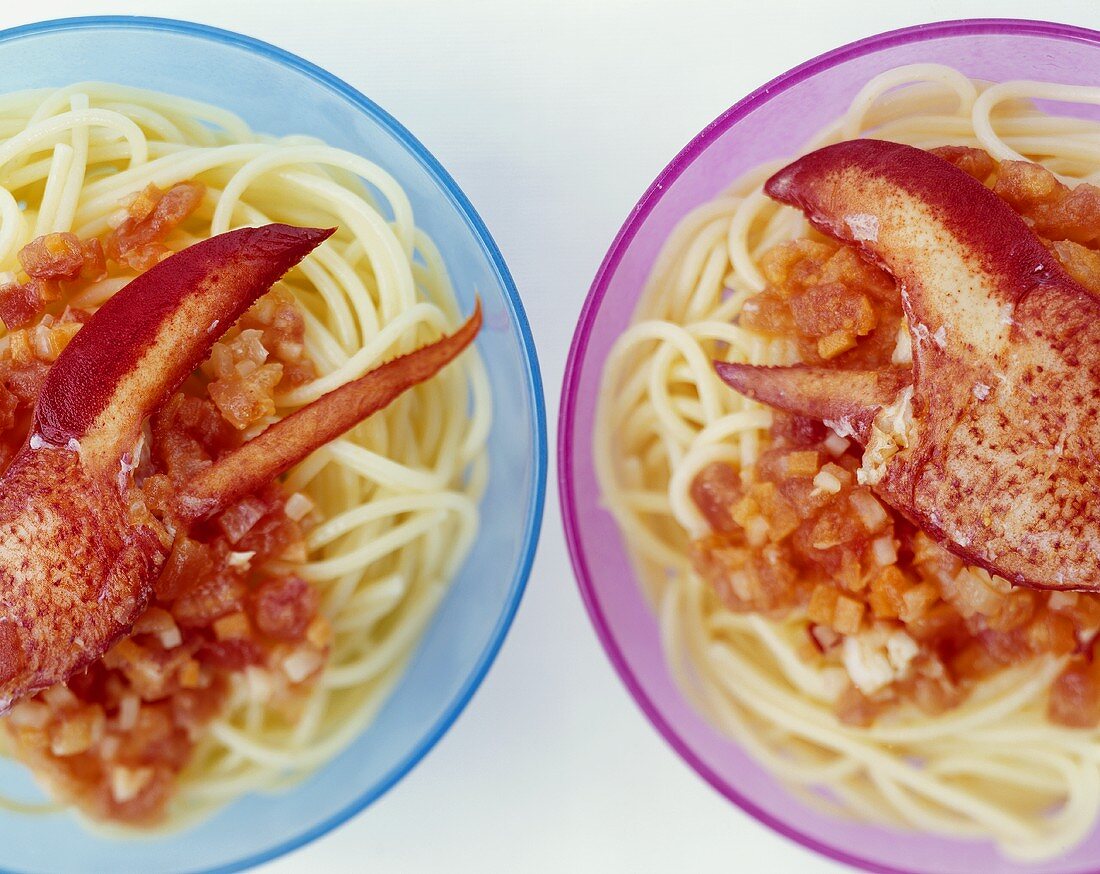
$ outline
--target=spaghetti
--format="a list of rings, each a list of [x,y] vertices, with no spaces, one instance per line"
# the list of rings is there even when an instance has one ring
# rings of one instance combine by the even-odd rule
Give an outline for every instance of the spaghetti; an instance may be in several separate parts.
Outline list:
[[[144,192],[191,183],[202,195],[197,207],[162,241],[172,252],[238,226],[278,223],[339,227],[338,232],[275,287],[275,293],[293,301],[304,320],[303,344],[311,378],[293,381],[275,397],[275,411],[244,431],[246,439],[293,410],[449,329],[459,321],[458,307],[441,254],[417,226],[405,191],[384,170],[364,158],[301,135],[277,138],[255,133],[231,112],[194,101],[112,84],[82,83],[59,89],[22,92],[0,97],[0,272],[18,270],[17,255],[33,238],[70,232],[80,239],[109,238],[127,219],[126,205]],[[236,673],[219,713],[198,738],[166,809],[163,829],[186,828],[246,792],[279,790],[308,775],[346,747],[373,718],[396,681],[475,538],[488,469],[485,449],[491,414],[489,386],[482,362],[474,352],[305,460],[281,483],[286,494],[305,496],[297,508],[313,507],[317,523],[305,534],[306,558],[292,569],[320,592],[318,611],[331,629],[327,663],[290,720],[271,706],[262,670]],[[119,270],[79,288],[68,304],[94,311],[133,277],[122,259]],[[5,798],[5,808],[34,813],[49,807]]]
[[[1051,690],[1066,662],[1058,656],[1033,657],[986,677],[959,705],[932,716],[907,703],[869,725],[842,723],[834,711],[848,678],[842,666],[804,659],[808,624],[804,611],[780,619],[730,610],[692,567],[689,544],[712,530],[691,492],[700,473],[717,462],[750,472],[766,450],[773,413],[727,389],[713,370],[712,359],[781,366],[800,359],[792,339],[751,331],[740,322],[745,303],[766,288],[762,257],[782,243],[813,236],[801,213],[775,205],[762,191],[762,182],[785,162],[758,168],[682,220],[660,252],[631,324],[609,353],[601,387],[593,452],[603,497],[626,539],[640,581],[659,618],[665,655],[684,693],[698,709],[809,802],[841,816],[957,837],[993,839],[1011,857],[1044,858],[1062,853],[1087,836],[1100,813],[1100,730],[1066,728],[1047,719]],[[1042,164],[1069,186],[1100,180],[1100,123],[1039,112],[1034,100],[1098,105],[1100,89],[1032,82],[980,83],[946,66],[914,65],[885,72],[863,87],[845,114],[807,145],[806,150],[866,135],[929,149],[945,145],[981,148],[997,161],[1025,160]]]

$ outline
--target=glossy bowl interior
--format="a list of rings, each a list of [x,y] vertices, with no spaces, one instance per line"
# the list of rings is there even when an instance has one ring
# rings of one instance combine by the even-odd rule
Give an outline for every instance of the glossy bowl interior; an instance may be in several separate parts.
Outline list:
[[[544,497],[546,444],[542,391],[532,339],[516,290],[494,242],[464,195],[431,155],[391,117],[350,87],[303,60],[252,39],[195,25],[152,19],[102,18],[60,21],[0,32],[0,92],[98,79],[156,89],[213,103],[237,112],[256,129],[274,134],[306,133],[368,157],[389,171],[408,191],[418,225],[432,235],[448,266],[465,312],[471,309],[476,292],[484,304],[485,326],[476,343],[489,371],[495,406],[488,450],[491,466],[488,491],[482,503],[482,529],[471,554],[419,646],[408,669],[374,722],[343,755],[287,794],[244,798],[196,829],[172,837],[123,842],[93,837],[66,814],[39,818],[0,813],[0,869],[22,872],[135,872],[237,870],[295,848],[358,812],[402,777],[449,727],[488,669],[518,605],[534,553]],[[32,794],[32,783],[21,768],[2,761],[0,775],[5,794]]]
[[[1100,831],[1066,857],[1033,866],[1010,864],[987,843],[944,839],[835,820],[805,806],[739,747],[698,716],[674,685],[662,654],[656,621],[644,600],[612,516],[602,509],[592,459],[593,420],[600,376],[611,345],[627,324],[657,253],[676,223],[691,209],[713,197],[739,175],[765,161],[792,155],[813,133],[840,114],[866,80],[887,69],[916,62],[938,62],[956,66],[970,76],[988,80],[1029,79],[1095,85],[1100,77],[1100,33],[1041,22],[987,20],[933,24],[880,35],[831,52],[785,74],[732,107],[690,143],[651,185],[618,234],[592,286],[572,346],[566,374],[559,427],[560,491],[566,534],[579,584],[592,620],[611,659],[643,711],[679,754],[720,793],[777,831],[828,856],[871,870],[897,872],[1039,872],[1062,874],[1100,871]]]

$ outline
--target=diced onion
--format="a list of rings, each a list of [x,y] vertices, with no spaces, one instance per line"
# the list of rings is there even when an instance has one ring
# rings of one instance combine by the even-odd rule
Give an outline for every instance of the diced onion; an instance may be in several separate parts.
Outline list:
[[[285,515],[293,521],[299,521],[305,517],[314,507],[313,501],[305,495],[297,491],[287,499],[284,509]]]
[[[7,723],[15,727],[41,729],[46,726],[50,718],[50,708],[42,703],[28,700],[19,703],[11,711],[7,717]]]
[[[965,618],[977,614],[992,615],[1000,609],[1003,599],[1001,595],[987,584],[979,575],[969,569],[962,569],[955,578],[957,595],[956,608]]]
[[[1048,600],[1048,605],[1051,610],[1059,610],[1070,609],[1076,606],[1079,597],[1079,593],[1074,591],[1065,591],[1057,590],[1050,593]]]
[[[830,472],[826,470],[821,470],[814,478],[813,483],[816,488],[823,492],[830,494],[836,494],[840,492],[841,488],[841,482]]]
[[[58,710],[67,707],[75,706],[78,702],[77,697],[65,686],[60,684],[51,687],[42,693],[42,697],[49,706],[55,710]]]
[[[753,593],[752,591],[751,580],[747,572],[743,571],[734,571],[729,576],[729,581],[733,590],[737,597],[743,601],[751,601]]]
[[[761,516],[755,516],[750,520],[745,528],[746,538],[749,544],[755,547],[761,546],[767,541],[768,535],[768,522]]]
[[[275,690],[275,686],[271,674],[266,670],[250,664],[245,671],[249,699],[257,703],[264,703],[270,700]]]
[[[317,615],[310,623],[306,631],[306,639],[315,647],[320,650],[325,648],[331,643],[332,637],[332,630],[331,626],[325,617]]]
[[[153,768],[147,767],[132,768],[121,765],[114,765],[110,771],[110,782],[112,795],[117,803],[124,803],[132,800],[147,786],[154,776]]]
[[[230,567],[244,570],[250,568],[251,559],[256,555],[255,551],[245,551],[241,552],[235,551],[230,551],[226,560],[226,564]]]
[[[130,694],[122,697],[120,701],[116,721],[117,727],[123,731],[128,731],[132,729],[136,726],[140,709],[140,700],[137,695]]]
[[[322,666],[324,659],[320,652],[307,647],[297,649],[285,658],[282,663],[283,671],[292,683],[299,683],[317,671]]]
[[[105,760],[113,760],[118,754],[121,744],[121,738],[117,735],[111,734],[103,738],[99,745],[99,755]]]
[[[178,627],[163,631],[157,636],[163,648],[169,650],[177,647],[182,644],[182,634]]]
[[[838,457],[844,454],[850,446],[850,441],[830,430],[824,442],[826,450],[834,457]]]
[[[96,705],[83,708],[54,726],[50,733],[50,749],[52,754],[59,757],[76,755],[86,752],[99,741],[103,734],[104,726],[104,716],[101,708]]]
[[[897,543],[891,536],[882,536],[873,541],[872,546],[872,552],[875,562],[880,566],[885,567],[897,563]]]
[[[856,510],[865,528],[869,531],[875,531],[882,527],[888,520],[888,514],[879,502],[869,492],[860,490],[852,493],[849,497],[849,501]]]

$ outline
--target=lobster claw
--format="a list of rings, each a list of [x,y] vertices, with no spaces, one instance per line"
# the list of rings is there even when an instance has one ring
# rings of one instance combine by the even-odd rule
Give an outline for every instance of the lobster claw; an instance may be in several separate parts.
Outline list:
[[[716,362],[715,367],[720,377],[741,394],[766,404],[807,418],[820,419],[842,436],[851,436],[864,445],[869,441],[874,421],[883,408],[892,403],[904,387],[912,381],[911,372],[903,368],[851,371],[797,365],[786,367],[761,367],[736,363]]]
[[[24,696],[64,680],[101,655],[129,630],[146,606],[171,544],[171,534],[148,512],[132,485],[133,453],[146,417],[176,390],[207,354],[211,346],[274,282],[334,231],[273,224],[221,234],[169,257],[124,287],[81,328],[51,368],[37,402],[28,439],[0,479],[0,712]],[[318,447],[380,409],[406,389],[430,377],[471,342],[480,325],[480,307],[459,332],[388,363],[292,414],[208,469],[179,496],[168,523],[175,533],[218,511],[277,476]]]
[[[883,499],[956,554],[1020,586],[1100,591],[1100,508],[1094,500],[1100,481],[1100,301],[1070,277],[1023,220],[988,188],[948,162],[923,150],[884,141],[859,140],[826,147],[799,159],[772,177],[764,188],[774,199],[799,207],[821,232],[854,246],[893,275],[900,288],[914,353],[911,371],[850,372],[718,364],[720,375],[736,389],[776,407],[846,425],[866,447],[861,476]]]

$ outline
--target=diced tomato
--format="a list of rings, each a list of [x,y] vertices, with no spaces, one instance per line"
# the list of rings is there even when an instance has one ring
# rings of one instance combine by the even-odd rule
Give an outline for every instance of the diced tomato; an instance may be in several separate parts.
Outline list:
[[[1036,164],[1023,161],[1005,161],[1001,163],[994,191],[1022,214],[1029,222],[1037,234],[1049,240],[1066,240],[1093,246],[1100,242],[1100,189],[1085,182],[1071,189],[1059,181],[1052,172]]]
[[[703,468],[693,481],[691,488],[691,497],[713,531],[728,534],[732,534],[740,530],[730,515],[731,507],[742,497],[743,491],[739,475],[733,467],[726,463],[714,462]]]
[[[1048,715],[1051,721],[1066,726],[1078,728],[1095,728],[1100,722],[1100,679],[1097,675],[1097,667],[1080,659],[1074,659],[1057,678],[1051,688],[1048,703]]]
[[[172,604],[172,613],[181,627],[206,627],[222,616],[242,609],[247,591],[246,585],[238,575],[223,571],[213,576],[206,576],[190,580],[183,592]]]
[[[81,252],[83,261],[80,271],[79,278],[89,281],[96,281],[104,278],[107,274],[106,258],[101,241],[97,237],[81,242]]]
[[[240,670],[250,665],[257,665],[262,663],[264,659],[262,651],[256,643],[251,640],[242,638],[233,638],[220,641],[213,640],[204,642],[197,652],[196,657],[202,663],[230,670]]]
[[[990,177],[997,167],[997,163],[983,149],[959,146],[944,146],[929,150],[934,154],[953,164],[957,167],[978,180],[984,182]]]
[[[280,363],[262,365],[253,370],[211,382],[208,387],[210,396],[226,420],[235,428],[242,430],[275,413],[274,391],[282,379],[283,369]]]
[[[198,580],[206,579],[213,571],[215,566],[209,547],[196,541],[180,536],[176,541],[156,585],[156,594],[161,601],[170,601],[179,597]]]
[[[19,251],[18,258],[28,276],[39,279],[57,281],[72,281],[80,276],[85,264],[85,251],[80,239],[74,234],[65,232],[48,234],[34,239]]]
[[[746,301],[738,318],[741,326],[749,330],[772,335],[789,333],[792,329],[794,322],[788,306],[784,300],[773,294],[766,292],[751,297]]]
[[[7,387],[20,403],[27,407],[32,407],[48,375],[49,367],[47,363],[36,360],[31,360],[21,366],[12,369],[9,373],[6,382]]]
[[[1025,630],[1025,636],[1033,652],[1040,653],[1069,654],[1077,648],[1077,641],[1072,621],[1066,616],[1048,611],[1046,611],[1029,623]]]
[[[843,724],[860,727],[870,726],[882,709],[882,705],[868,698],[854,686],[849,686],[840,697],[836,706],[837,717]]]
[[[153,266],[170,253],[163,242],[170,232],[192,213],[200,205],[206,188],[199,183],[189,181],[176,184],[166,191],[162,191],[152,183],[136,196],[128,208],[128,217],[104,238],[103,245],[107,257],[141,272]]]
[[[197,730],[217,716],[220,710],[224,693],[224,683],[217,682],[211,684],[210,688],[193,690],[183,689],[172,696],[171,703],[175,722],[187,730]]]
[[[41,315],[44,309],[44,303],[36,286],[29,284],[18,284],[10,283],[0,287],[0,319],[9,330],[25,327],[35,322]]]
[[[251,608],[257,628],[266,635],[281,640],[294,641],[302,639],[317,610],[318,598],[316,589],[300,577],[292,575],[272,578],[265,581],[252,593]]]
[[[247,496],[224,511],[217,518],[217,523],[231,544],[238,544],[264,516],[267,511],[266,504],[254,496]]]
[[[876,315],[870,299],[865,295],[838,282],[811,286],[807,291],[790,299],[789,306],[796,327],[803,335],[821,338],[839,331],[849,332],[854,336],[865,336],[875,327]]]

